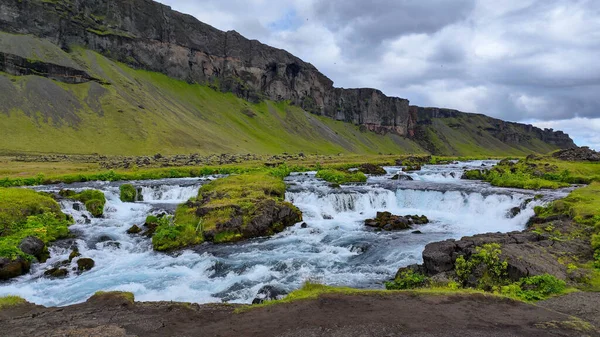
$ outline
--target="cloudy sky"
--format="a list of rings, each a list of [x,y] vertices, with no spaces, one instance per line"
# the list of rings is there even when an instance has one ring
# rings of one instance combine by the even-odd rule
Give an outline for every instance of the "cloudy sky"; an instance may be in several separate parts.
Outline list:
[[[453,108],[468,112],[477,112],[512,121],[524,122],[567,131],[578,145],[587,145],[600,151],[600,0],[594,0],[273,0],[159,0],[176,10],[193,15],[202,21],[222,30],[235,30],[245,36],[288,51],[313,64],[340,87],[375,87],[390,95],[409,99],[411,104]]]

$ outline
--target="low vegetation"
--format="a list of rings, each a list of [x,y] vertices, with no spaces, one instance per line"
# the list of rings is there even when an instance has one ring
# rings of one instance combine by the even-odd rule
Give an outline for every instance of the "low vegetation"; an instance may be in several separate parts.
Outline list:
[[[124,202],[133,202],[137,201],[136,199],[137,195],[137,191],[135,187],[133,185],[129,184],[124,184],[119,187],[120,193],[120,200]]]
[[[600,163],[586,162],[570,162],[558,160],[550,157],[531,157],[529,158],[515,162],[508,159],[503,160],[497,165],[491,169],[472,170],[465,172],[463,178],[473,180],[484,180],[495,186],[531,189],[556,189],[562,187],[566,187],[572,184],[588,184],[595,181],[600,181]]]
[[[363,172],[359,171],[351,172],[331,169],[318,170],[316,177],[324,180],[331,183],[340,184],[344,184],[356,182],[366,182],[367,178]]]
[[[50,197],[32,190],[17,188],[0,188],[0,257],[9,258],[13,260],[20,257],[31,261],[34,257],[24,253],[18,248],[21,241],[28,236],[36,237],[46,243],[68,236],[69,231],[68,226],[72,223],[71,219],[61,212],[60,208],[57,202]]]
[[[25,303],[27,302],[22,298],[18,296],[6,296],[4,297],[0,297],[0,310],[10,307]]]
[[[131,303],[133,303],[135,300],[134,294],[130,292],[116,291],[97,291],[93,296],[92,298],[105,297],[118,297],[122,298]]]

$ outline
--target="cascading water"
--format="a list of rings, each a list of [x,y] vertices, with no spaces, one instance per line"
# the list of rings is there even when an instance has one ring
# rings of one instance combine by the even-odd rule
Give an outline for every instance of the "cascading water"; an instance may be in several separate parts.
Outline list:
[[[566,195],[565,191],[546,192],[543,200],[526,203],[536,192],[493,188],[483,183],[440,178],[465,167],[481,167],[482,161],[443,166],[425,167],[422,172],[411,173],[413,181],[394,182],[389,179],[400,168],[387,168],[388,176],[370,178],[368,183],[334,189],[314,177],[314,173],[294,174],[287,179],[289,186],[286,199],[302,209],[307,226],[296,225],[273,237],[226,245],[206,244],[174,254],[154,253],[149,238],[125,233],[134,224],[141,224],[150,212],[173,211],[175,205],[195,195],[203,181],[196,179],[171,179],[133,183],[142,189],[143,202],[124,203],[119,200],[117,183],[81,183],[68,188],[98,188],[105,192],[107,199],[104,219],[94,219],[73,202],[64,200],[61,205],[65,213],[72,214],[76,221],[70,230],[78,236],[74,243],[83,256],[94,259],[97,265],[90,271],[80,274],[73,271],[65,279],[50,279],[43,276],[44,271],[66,260],[71,251],[69,242],[58,243],[51,248],[51,258],[46,263],[34,265],[31,273],[0,286],[0,295],[15,294],[42,305],[58,306],[81,302],[99,290],[132,291],[139,301],[168,300],[203,303],[225,301],[249,303],[261,287],[270,284],[291,292],[306,280],[311,279],[328,284],[367,288],[381,288],[383,281],[391,278],[399,267],[421,261],[421,253],[426,243],[485,232],[521,230],[537,204]],[[384,210],[400,215],[415,214],[428,216],[432,223],[416,227],[423,234],[414,234],[410,231],[394,232],[375,232],[364,227],[364,220]],[[513,207],[521,207],[522,211],[514,218],[507,214]],[[47,186],[39,189],[56,190],[63,186]],[[70,270],[76,266],[76,259],[68,265]]]

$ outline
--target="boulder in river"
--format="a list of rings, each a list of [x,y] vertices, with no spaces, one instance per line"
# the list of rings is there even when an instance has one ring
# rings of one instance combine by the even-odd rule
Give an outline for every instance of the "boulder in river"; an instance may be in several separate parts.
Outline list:
[[[414,179],[408,175],[404,174],[395,174],[391,179],[391,180],[408,181],[413,181]]]
[[[44,272],[44,276],[51,278],[62,278],[67,276],[68,274],[68,270],[64,268],[53,268]]]
[[[358,170],[364,173],[364,174],[377,175],[384,175],[387,173],[383,167],[377,165],[366,163],[360,166]]]
[[[91,270],[95,265],[95,261],[93,259],[89,258],[80,258],[77,262],[77,269],[79,272],[83,272]]]
[[[418,224],[427,224],[429,221],[427,217],[423,215],[422,216],[414,215],[400,216],[394,215],[389,212],[378,212],[375,219],[369,219],[365,220],[365,225],[367,226],[389,231],[395,230],[399,230],[412,229],[412,226]]]
[[[129,234],[137,234],[141,232],[142,231],[140,227],[136,225],[134,225],[128,229],[127,232]]]
[[[260,304],[267,301],[277,300],[281,299],[287,295],[287,292],[275,286],[271,285],[266,285],[261,288],[258,292],[255,298],[253,299],[252,304]]]
[[[75,247],[70,254],[69,257],[68,261],[71,262],[73,259],[78,257],[81,256],[77,247]]]
[[[6,280],[23,275],[29,272],[30,268],[30,262],[23,258],[19,257],[13,260],[9,258],[0,258],[0,280]]]
[[[38,261],[43,262],[47,259],[48,255],[46,247],[44,242],[38,238],[32,236],[28,236],[21,241],[19,245],[19,249],[25,253],[37,257]]]

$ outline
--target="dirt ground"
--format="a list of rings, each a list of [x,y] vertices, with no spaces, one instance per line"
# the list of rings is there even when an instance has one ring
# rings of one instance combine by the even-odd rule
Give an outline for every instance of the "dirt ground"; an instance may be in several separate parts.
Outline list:
[[[82,304],[59,308],[48,308],[26,304],[0,310],[0,336],[7,336],[218,336],[222,337],[231,336],[283,336],[287,337],[314,336],[420,336],[600,336],[599,332],[592,326],[572,316],[550,309],[485,295],[429,295],[406,293],[392,293],[388,295],[324,295],[317,299],[299,301],[248,310],[241,313],[234,312],[238,306],[218,304],[206,305],[195,305],[163,302],[157,303],[132,303],[119,296],[107,295],[93,298]]]

